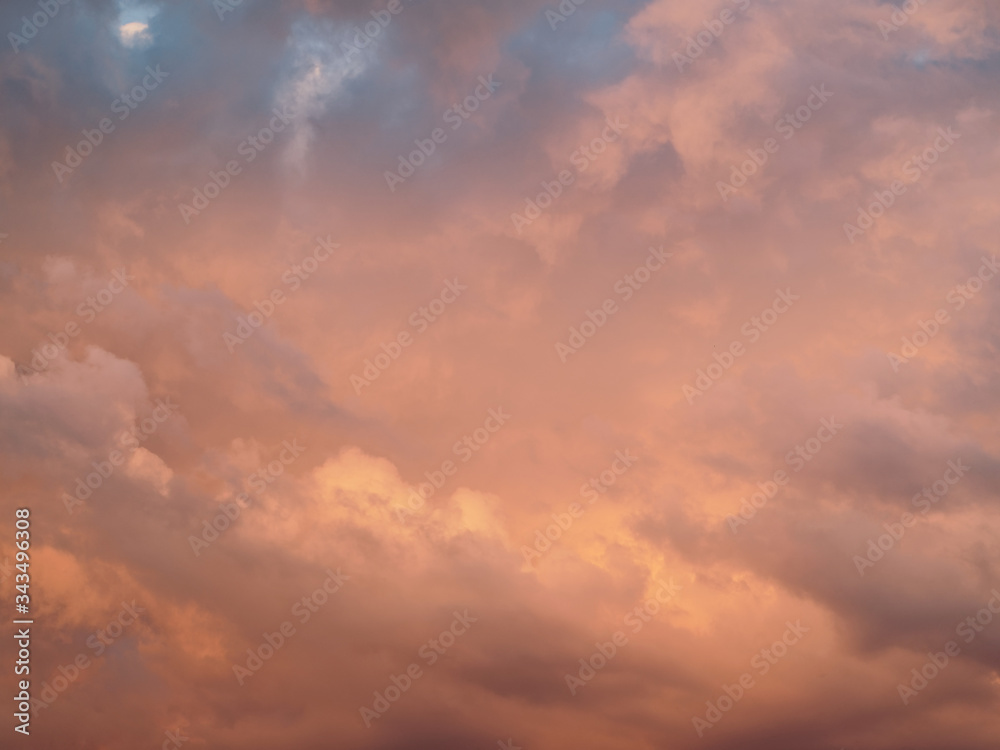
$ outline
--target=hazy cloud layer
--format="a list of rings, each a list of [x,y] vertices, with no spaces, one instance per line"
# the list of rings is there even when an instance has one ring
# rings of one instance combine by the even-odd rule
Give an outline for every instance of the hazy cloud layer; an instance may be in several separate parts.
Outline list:
[[[180,727],[188,748],[497,748],[697,748],[986,750],[999,734],[1000,606],[998,378],[1000,11],[990,2],[604,1],[449,3],[436,0],[134,3],[74,0],[46,16],[40,4],[19,0],[0,8],[7,46],[0,55],[0,432],[4,519],[32,508],[33,693],[32,747],[159,748]],[[912,673],[953,640],[961,650],[922,689]],[[255,671],[252,654],[287,622],[294,631]],[[111,644],[95,638],[119,618],[124,603],[141,611]],[[586,662],[619,632],[624,640],[588,680]],[[62,670],[81,653],[91,661],[71,682]],[[13,533],[0,540],[0,559],[14,558]]]

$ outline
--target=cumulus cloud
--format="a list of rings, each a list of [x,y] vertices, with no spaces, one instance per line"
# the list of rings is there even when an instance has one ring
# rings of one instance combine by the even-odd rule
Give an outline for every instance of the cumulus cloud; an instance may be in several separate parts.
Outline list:
[[[157,747],[179,730],[190,747],[494,748],[573,747],[987,749],[997,736],[998,578],[997,316],[997,10],[988,3],[668,2],[271,2],[159,4],[77,0],[30,33],[20,7],[0,8],[0,26],[26,38],[3,53],[0,77],[0,278],[6,325],[0,327],[0,477],[3,518],[31,507],[34,637],[32,741],[44,746]],[[126,113],[112,105],[158,67],[169,75]],[[930,678],[918,670],[952,640],[960,651]],[[63,686],[60,669],[82,653],[90,663]],[[4,532],[0,564],[14,558],[13,534]],[[79,159],[61,182],[51,166]],[[338,245],[319,260],[317,237]]]

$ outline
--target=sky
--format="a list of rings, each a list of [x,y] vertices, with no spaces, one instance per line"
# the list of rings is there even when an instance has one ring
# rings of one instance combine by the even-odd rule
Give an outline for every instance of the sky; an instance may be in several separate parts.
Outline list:
[[[387,0],[9,1],[0,10],[0,377],[0,589],[8,617],[19,594],[30,598],[30,671],[15,677],[18,625],[4,626],[4,695],[16,698],[27,680],[31,711],[4,722],[11,747],[105,750],[144,748],[422,750],[986,750],[1000,737],[1000,457],[998,195],[1000,177],[1000,7],[984,0],[696,0]],[[16,569],[18,519],[29,525],[30,593]]]

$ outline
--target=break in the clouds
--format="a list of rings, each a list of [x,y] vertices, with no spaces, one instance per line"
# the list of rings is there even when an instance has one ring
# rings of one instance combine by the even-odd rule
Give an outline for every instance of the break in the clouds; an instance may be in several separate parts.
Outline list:
[[[225,0],[174,2],[18,0],[0,8],[6,50],[0,56],[0,410],[3,601],[14,600],[14,509],[32,510],[32,700],[30,747],[351,748],[700,748],[985,750],[995,746],[1000,678],[998,303],[1000,16],[991,2],[577,0],[449,3],[442,0]]]

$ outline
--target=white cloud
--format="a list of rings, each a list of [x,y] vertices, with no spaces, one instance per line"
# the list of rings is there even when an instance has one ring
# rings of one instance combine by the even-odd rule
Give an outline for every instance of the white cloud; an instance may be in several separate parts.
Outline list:
[[[148,46],[152,41],[152,37],[148,30],[148,25],[137,21],[124,24],[119,27],[119,38],[125,46],[131,48]]]
[[[141,2],[141,0],[118,0],[119,14],[117,21],[117,33],[123,45],[130,48],[142,48],[150,45],[154,39],[149,29],[149,21],[160,12],[157,6]]]
[[[285,83],[278,93],[278,106],[292,106],[297,114],[292,139],[286,153],[287,161],[301,171],[304,167],[306,155],[314,134],[307,118],[321,115],[343,90],[345,82],[360,75],[369,65],[374,56],[375,42],[362,49],[351,49],[351,32],[335,29],[331,22],[319,23],[312,19],[309,23],[301,22],[294,25],[289,43],[293,51],[290,70]]]

